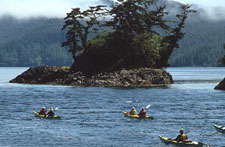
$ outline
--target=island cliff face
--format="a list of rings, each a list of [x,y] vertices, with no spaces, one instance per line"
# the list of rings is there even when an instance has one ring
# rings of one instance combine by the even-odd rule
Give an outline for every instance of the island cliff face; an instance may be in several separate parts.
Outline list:
[[[41,67],[32,67],[14,79],[9,82],[13,83],[36,84],[54,84],[61,85],[82,86],[105,87],[112,87],[137,88],[142,87],[163,86],[174,83],[172,77],[169,73],[162,69],[141,68],[137,69],[127,70],[124,69],[116,71],[110,72],[104,72],[92,74],[86,74],[79,71],[78,72],[70,71],[69,67],[52,67],[45,66]]]
[[[215,89],[220,90],[225,90],[225,77],[215,88]]]

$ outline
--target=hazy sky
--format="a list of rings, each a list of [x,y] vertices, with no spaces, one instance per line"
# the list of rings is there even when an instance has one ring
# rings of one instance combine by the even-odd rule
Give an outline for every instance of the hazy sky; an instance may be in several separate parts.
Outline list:
[[[109,1],[107,0],[0,0],[0,16],[2,16],[8,14],[21,18],[33,16],[38,16],[59,17],[64,17],[68,11],[69,12],[71,9],[71,7],[77,7],[86,8],[91,5],[103,4],[102,3],[102,1]],[[209,16],[213,15],[216,9],[211,8],[214,7],[224,7],[225,9],[225,0],[173,0],[176,1],[193,4],[198,4],[201,6],[199,7],[204,6],[204,8],[207,8],[207,12]]]
[[[0,0],[0,16],[8,14],[18,17],[22,18],[26,17],[35,16],[39,16],[58,17],[63,17],[67,14],[66,13],[70,11],[72,7],[80,7],[86,9],[88,6],[93,5],[99,4],[99,1],[97,0]]]
[[[204,14],[200,14],[203,16],[213,20],[224,20],[225,18],[225,0],[173,0],[176,1],[183,3],[187,3],[193,5],[198,5],[198,7],[202,8],[206,11],[205,12]]]
[[[219,6],[224,7],[225,7],[225,0],[175,0],[173,1],[177,1],[182,3],[195,4],[201,5],[209,7],[213,7],[211,6],[215,7],[219,7],[217,6],[221,7]]]

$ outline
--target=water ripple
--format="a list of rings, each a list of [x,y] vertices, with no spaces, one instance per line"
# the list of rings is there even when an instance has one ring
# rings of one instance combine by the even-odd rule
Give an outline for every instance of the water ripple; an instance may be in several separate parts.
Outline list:
[[[0,146],[40,146],[47,147],[54,146],[58,147],[79,146],[86,147],[90,146],[95,147],[115,146],[130,147],[163,146],[157,135],[162,135],[168,137],[176,137],[180,128],[184,128],[188,133],[189,138],[197,141],[201,141],[219,147],[224,145],[224,135],[216,134],[213,124],[218,123],[224,126],[225,118],[225,92],[213,90],[216,81],[223,77],[224,69],[219,68],[214,72],[207,68],[198,70],[197,68],[171,68],[167,69],[172,73],[175,80],[175,84],[162,88],[148,88],[128,89],[112,88],[90,87],[78,87],[45,85],[40,85],[0,84]],[[155,118],[152,120],[143,120],[124,117],[122,110],[129,111],[134,105],[139,113],[141,107],[145,107],[150,104],[152,104],[147,113]],[[59,120],[44,119],[36,118],[32,112],[33,110],[39,111],[42,106],[58,108],[56,114],[63,117]],[[3,82],[8,79],[2,79]]]

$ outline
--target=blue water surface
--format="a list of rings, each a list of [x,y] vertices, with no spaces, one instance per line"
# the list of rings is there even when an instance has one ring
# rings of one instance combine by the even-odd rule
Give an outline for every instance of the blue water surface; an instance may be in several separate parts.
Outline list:
[[[225,68],[171,68],[165,69],[173,75],[175,83],[166,87],[129,89],[96,87],[75,87],[67,86],[15,84],[8,83],[9,80],[15,77],[28,68],[10,68],[0,67],[0,146],[17,147],[68,147],[72,146],[85,147],[164,147],[169,146],[162,144],[157,135],[161,135],[167,137],[175,137],[179,134],[179,129],[182,128],[187,131],[189,139],[206,143],[218,147],[225,146],[225,135],[217,133],[213,126],[216,122],[225,126],[225,92],[213,89],[225,76]],[[142,120],[123,117],[122,110],[129,111],[132,106],[136,107],[138,111],[149,104],[152,104],[147,113],[155,118],[152,120]],[[59,120],[40,119],[33,116],[32,110],[39,111],[43,105],[48,108],[51,106],[58,109],[55,113],[63,118]]]

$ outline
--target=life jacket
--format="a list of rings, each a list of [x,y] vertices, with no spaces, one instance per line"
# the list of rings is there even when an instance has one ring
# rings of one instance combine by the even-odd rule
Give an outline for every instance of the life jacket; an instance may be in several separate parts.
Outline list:
[[[140,117],[146,117],[146,110],[142,110],[139,114]]]
[[[41,115],[46,115],[46,111],[47,110],[43,109],[38,113]]]
[[[133,115],[137,115],[137,113],[135,109],[134,109],[132,110],[131,110],[130,114]]]
[[[177,141],[187,141],[188,139],[187,135],[186,134],[182,134],[177,137]]]
[[[50,110],[48,113],[49,117],[53,117],[55,115],[53,111]]]

